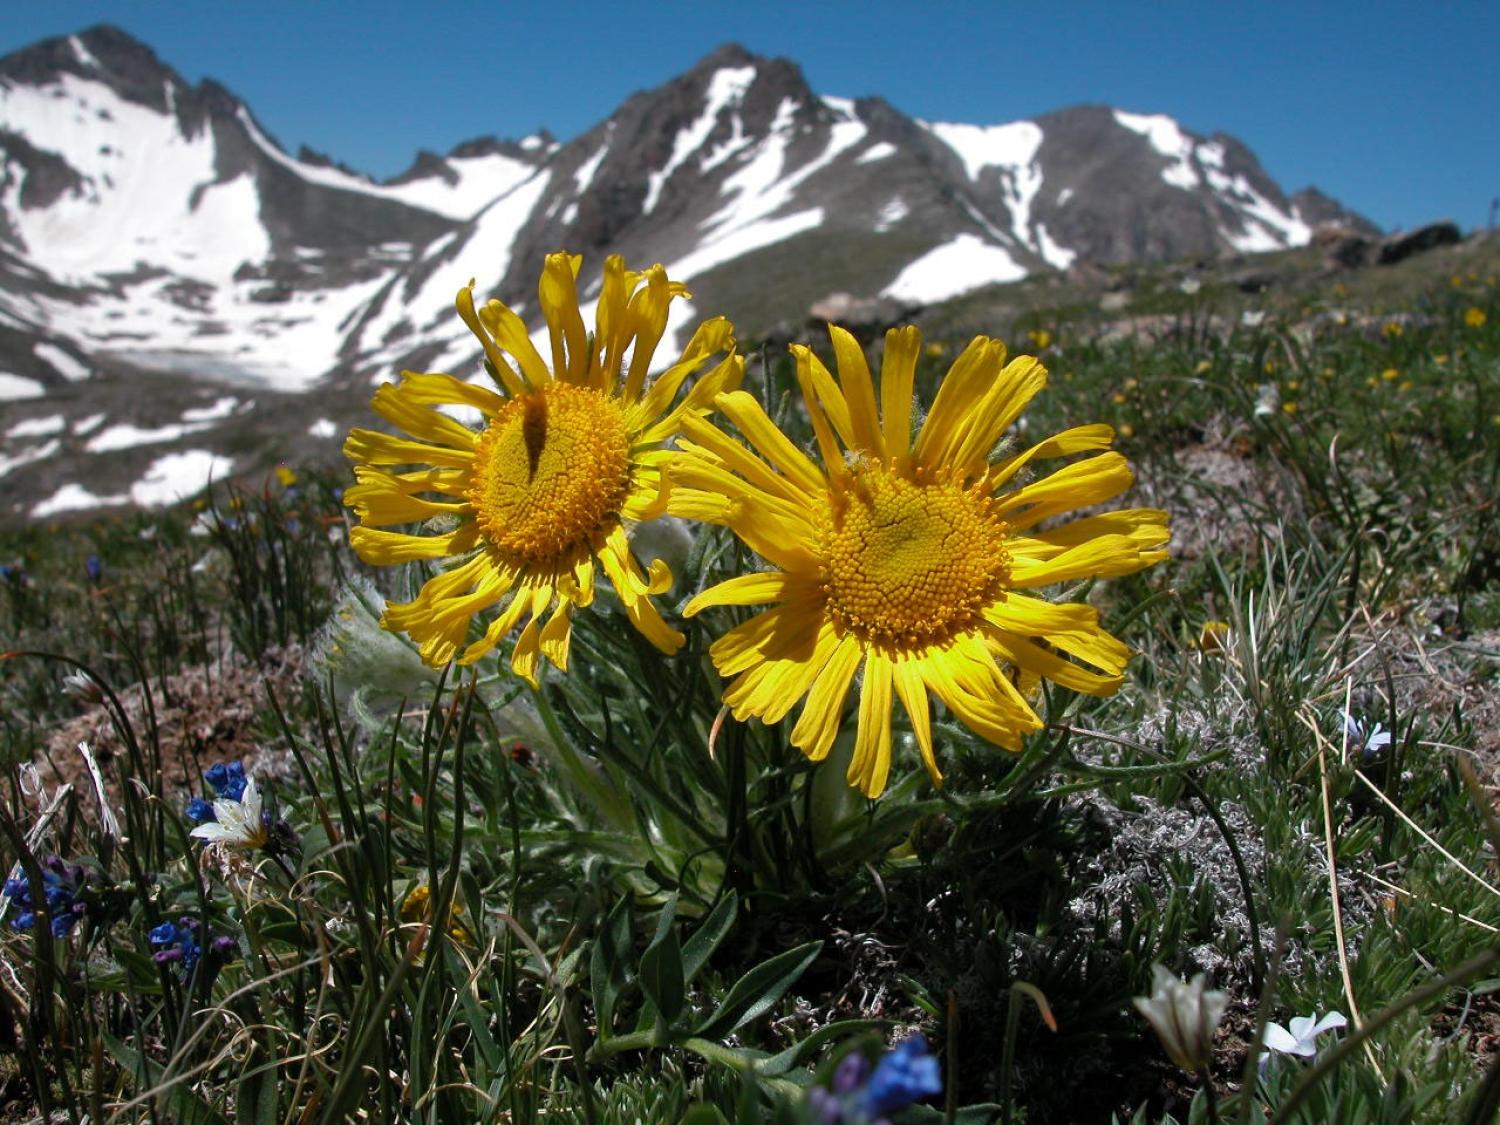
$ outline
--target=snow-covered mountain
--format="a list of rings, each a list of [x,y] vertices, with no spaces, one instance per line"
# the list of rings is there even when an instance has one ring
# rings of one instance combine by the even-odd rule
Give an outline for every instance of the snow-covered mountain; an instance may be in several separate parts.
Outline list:
[[[291,452],[285,435],[326,442],[340,427],[308,407],[348,417],[366,389],[404,366],[477,373],[477,349],[453,313],[453,294],[467,281],[522,308],[533,302],[540,255],[557,248],[664,264],[693,287],[698,310],[729,313],[747,336],[805,316],[810,305],[837,291],[919,305],[1084,260],[1113,262],[1259,251],[1306,243],[1314,221],[1333,217],[1368,226],[1318,194],[1288,200],[1244,146],[1228,136],[1198,137],[1167,118],[1086,105],[1000,126],[917,122],[876,98],[855,101],[813,93],[794,64],[725,46],[667,85],[634,95],[604,122],[562,145],[545,133],[514,141],[476,139],[443,156],[422,152],[406,173],[380,184],[316,153],[287,154],[236,96],[209,80],[192,87],[128,34],[104,25],[0,58],[0,401],[0,466],[18,513],[45,515],[98,502],[153,501],[205,466],[220,474]],[[91,473],[128,483],[100,493],[80,483],[84,455]]]

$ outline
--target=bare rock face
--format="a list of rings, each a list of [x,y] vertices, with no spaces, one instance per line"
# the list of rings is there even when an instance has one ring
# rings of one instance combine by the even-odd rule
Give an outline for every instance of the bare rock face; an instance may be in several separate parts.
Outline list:
[[[1323,223],[1314,230],[1313,245],[1321,252],[1326,263],[1332,268],[1351,269],[1369,264],[1375,252],[1375,240],[1355,229],[1336,223]]]
[[[1394,264],[1413,256],[1439,247],[1456,244],[1462,241],[1462,236],[1456,224],[1449,220],[1427,224],[1408,231],[1397,232],[1381,241],[1377,254],[1377,263],[1383,265]]]

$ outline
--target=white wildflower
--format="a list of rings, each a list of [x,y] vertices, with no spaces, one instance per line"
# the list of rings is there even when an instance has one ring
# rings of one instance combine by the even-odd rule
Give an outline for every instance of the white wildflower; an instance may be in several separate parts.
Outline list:
[[[191,836],[215,844],[238,848],[257,849],[265,847],[268,841],[268,833],[262,817],[262,799],[254,778],[249,776],[240,800],[220,798],[213,801],[215,820],[202,823],[192,830]]]
[[[1347,1026],[1347,1021],[1343,1014],[1332,1010],[1320,1019],[1315,1014],[1291,1018],[1287,1027],[1271,1022],[1265,1026],[1262,1042],[1270,1051],[1307,1058],[1315,1055],[1317,1051],[1315,1040],[1321,1034],[1330,1030]]]
[[[1154,984],[1152,997],[1136,997],[1132,1002],[1152,1026],[1171,1060],[1185,1070],[1196,1073],[1206,1068],[1211,1056],[1214,1033],[1227,1008],[1229,998],[1223,991],[1206,989],[1206,974],[1199,973],[1189,982],[1182,981],[1161,965],[1153,965]]]

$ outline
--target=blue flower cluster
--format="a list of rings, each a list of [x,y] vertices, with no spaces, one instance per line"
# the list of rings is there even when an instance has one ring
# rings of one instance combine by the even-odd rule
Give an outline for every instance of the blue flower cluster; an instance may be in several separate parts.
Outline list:
[[[820,1125],[886,1125],[889,1114],[902,1110],[927,1097],[941,1093],[942,1085],[937,1059],[930,1054],[924,1037],[917,1033],[889,1051],[872,1067],[864,1055],[856,1051],[844,1057],[835,1071],[829,1091],[817,1086],[808,1093],[807,1105]]]
[[[166,921],[148,931],[150,944],[161,947],[152,953],[154,960],[160,964],[178,963],[185,977],[191,977],[203,953],[203,948],[198,939],[200,926],[199,920],[191,916],[181,916],[177,922]],[[234,939],[226,936],[213,937],[210,930],[208,945],[210,957],[215,967],[230,959],[238,947]]]
[[[246,773],[242,764],[237,761],[229,763],[216,763],[205,772],[204,778],[214,790],[218,798],[237,801],[241,800],[247,783]],[[218,820],[211,801],[194,797],[187,805],[186,816],[196,824]]]
[[[45,911],[54,938],[68,937],[87,912],[87,906],[79,897],[85,888],[86,870],[80,865],[69,866],[58,856],[52,855],[41,861],[43,884],[39,897],[35,887],[23,874],[6,880],[3,891],[18,910],[10,920],[13,928],[25,931],[32,930],[39,911]]]

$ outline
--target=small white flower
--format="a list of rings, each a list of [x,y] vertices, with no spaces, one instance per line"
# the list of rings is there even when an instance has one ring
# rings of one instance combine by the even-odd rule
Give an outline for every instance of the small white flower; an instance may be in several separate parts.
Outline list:
[[[1254,411],[1255,416],[1263,417],[1276,414],[1280,405],[1279,388],[1276,383],[1266,383],[1259,386]]]
[[[1241,321],[1242,325],[1248,328],[1257,328],[1264,322],[1266,315],[1265,310],[1245,310],[1242,314]]]
[[[1365,724],[1355,718],[1347,711],[1341,711],[1345,736],[1350,744],[1359,747],[1365,754],[1371,754],[1390,744],[1392,737],[1391,733],[1384,729],[1383,724],[1376,722],[1372,728],[1367,728]]]
[[[1202,283],[1198,277],[1190,275],[1183,278],[1179,284],[1180,291],[1184,294],[1190,296],[1196,295],[1200,291]]]
[[[1316,1015],[1293,1017],[1285,1028],[1274,1022],[1268,1023],[1265,1028],[1262,1042],[1270,1051],[1303,1057],[1312,1057],[1318,1051],[1315,1042],[1318,1035],[1333,1029],[1345,1027],[1348,1021],[1340,1012],[1333,1011],[1318,1019]]]
[[[241,799],[237,801],[226,798],[217,799],[212,803],[216,820],[203,823],[193,829],[190,835],[210,843],[248,849],[264,848],[268,840],[267,830],[262,820],[262,799],[252,775],[247,780]]]
[[[1206,989],[1206,974],[1199,973],[1189,982],[1182,981],[1161,965],[1153,965],[1153,996],[1134,998],[1133,1003],[1152,1026],[1172,1061],[1185,1070],[1195,1072],[1203,1070],[1211,1058],[1214,1033],[1227,1008],[1229,998],[1223,991]]]

